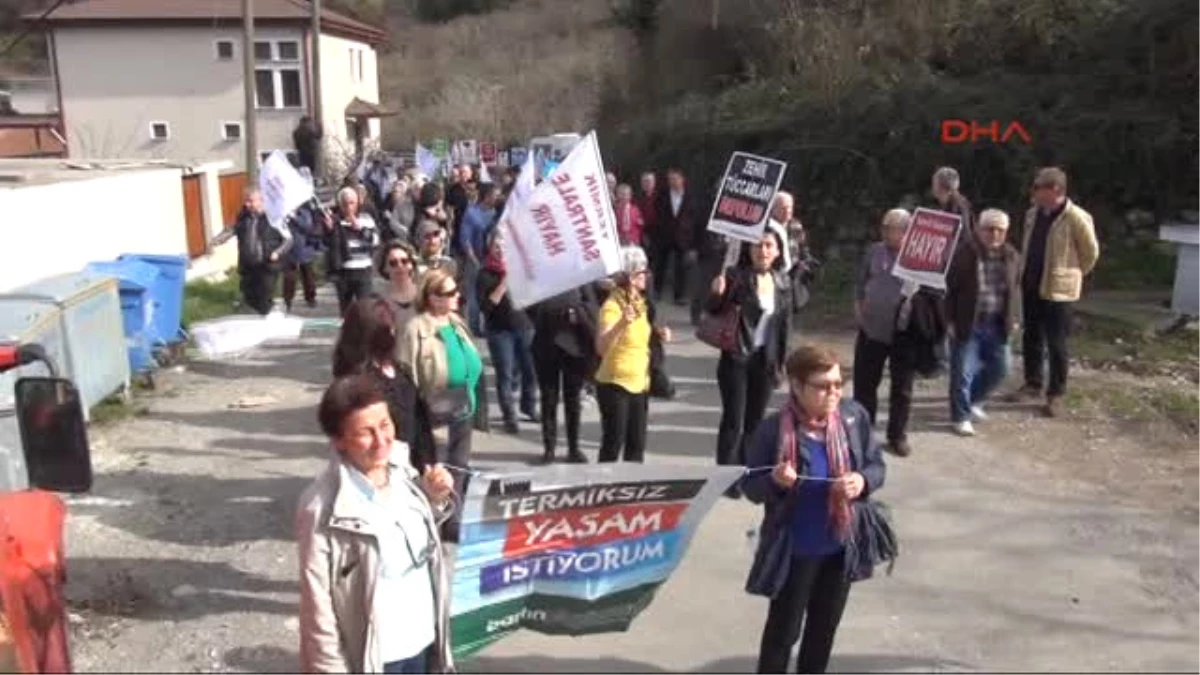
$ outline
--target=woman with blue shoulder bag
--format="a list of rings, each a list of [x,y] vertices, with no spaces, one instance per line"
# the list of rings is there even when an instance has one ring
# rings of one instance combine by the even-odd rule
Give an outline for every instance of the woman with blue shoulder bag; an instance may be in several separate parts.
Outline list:
[[[751,501],[765,506],[759,544],[746,587],[748,592],[771,598],[758,661],[758,673],[785,673],[796,641],[801,640],[796,673],[821,673],[826,671],[836,632],[849,595],[851,582],[870,577],[872,565],[895,559],[896,547],[885,506],[868,499],[882,487],[887,473],[880,446],[872,436],[869,416],[859,403],[842,399],[843,378],[836,354],[825,348],[805,345],[790,353],[785,364],[791,393],[782,410],[762,421],[747,452],[747,474],[741,489]]]

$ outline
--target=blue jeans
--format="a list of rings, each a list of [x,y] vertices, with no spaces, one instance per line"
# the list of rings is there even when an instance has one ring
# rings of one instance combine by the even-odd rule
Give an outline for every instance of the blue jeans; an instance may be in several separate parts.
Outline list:
[[[1010,364],[1010,353],[1007,339],[1000,325],[977,325],[965,340],[955,338],[951,343],[950,366],[950,389],[949,393],[952,421],[956,423],[969,419],[971,407],[982,402],[1007,376]]]
[[[520,411],[532,416],[536,408],[537,383],[531,348],[532,342],[532,331],[490,331],[487,336],[487,342],[496,378],[497,398],[505,421],[516,420],[512,404],[514,390],[520,387]]]
[[[430,648],[427,648],[416,655],[403,660],[395,661],[384,664],[383,672],[386,674],[409,675],[423,675],[429,672],[428,665]]]

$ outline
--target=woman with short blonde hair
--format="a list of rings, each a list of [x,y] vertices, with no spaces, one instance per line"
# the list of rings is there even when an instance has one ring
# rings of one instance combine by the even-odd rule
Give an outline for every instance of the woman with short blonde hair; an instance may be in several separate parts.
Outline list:
[[[435,268],[426,272],[422,278],[417,299],[418,314],[407,323],[399,347],[399,367],[416,385],[423,413],[432,432],[436,458],[439,463],[458,468],[455,485],[461,494],[465,488],[465,470],[469,468],[477,388],[482,372],[482,360],[462,318],[457,314],[461,292],[455,279],[446,269]],[[448,541],[458,542],[458,517],[448,522],[443,534]]]

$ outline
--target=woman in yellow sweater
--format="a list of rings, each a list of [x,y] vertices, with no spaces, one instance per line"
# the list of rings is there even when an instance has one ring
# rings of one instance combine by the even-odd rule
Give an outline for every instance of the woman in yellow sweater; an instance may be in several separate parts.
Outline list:
[[[622,249],[622,271],[617,275],[615,287],[600,309],[596,346],[601,362],[595,378],[597,384],[596,395],[601,415],[602,437],[598,462],[616,462],[622,455],[625,461],[642,463],[646,444],[651,338],[655,332],[664,343],[670,340],[669,328],[653,326],[646,295],[648,260],[641,247],[632,246]]]

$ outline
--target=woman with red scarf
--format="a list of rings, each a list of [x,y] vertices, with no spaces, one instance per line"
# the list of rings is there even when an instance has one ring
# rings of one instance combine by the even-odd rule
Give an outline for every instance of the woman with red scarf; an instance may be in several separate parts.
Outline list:
[[[519,410],[528,422],[539,422],[536,399],[537,385],[532,352],[533,327],[528,317],[513,306],[506,282],[506,269],[501,247],[500,230],[495,227],[488,239],[487,255],[477,278],[477,295],[485,320],[487,344],[495,373],[498,400],[503,415],[505,431],[511,434],[519,434],[519,426],[513,406],[513,394],[519,385],[520,399]]]
[[[843,378],[836,354],[826,348],[804,345],[790,354],[785,363],[791,394],[780,412],[763,420],[748,451],[743,493],[753,502],[763,504],[765,512],[757,555],[746,590],[772,598],[761,641],[757,673],[785,673],[796,641],[801,641],[796,672],[825,673],[852,582],[871,576],[871,567],[860,562],[863,501],[883,487],[886,471],[880,446],[873,438],[869,416],[859,403],[842,399]]]

